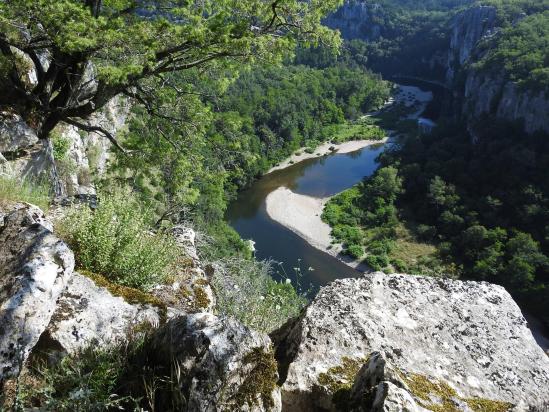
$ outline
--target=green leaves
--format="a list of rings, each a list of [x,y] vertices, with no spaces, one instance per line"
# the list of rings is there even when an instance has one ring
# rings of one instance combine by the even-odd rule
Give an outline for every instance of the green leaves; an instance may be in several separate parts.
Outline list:
[[[525,17],[517,23],[504,29],[502,34],[486,42],[484,46],[487,52],[484,58],[474,66],[478,69],[499,70],[504,69],[507,76],[520,84],[537,90],[539,88],[549,90],[549,61],[548,57],[549,43],[549,10]]]

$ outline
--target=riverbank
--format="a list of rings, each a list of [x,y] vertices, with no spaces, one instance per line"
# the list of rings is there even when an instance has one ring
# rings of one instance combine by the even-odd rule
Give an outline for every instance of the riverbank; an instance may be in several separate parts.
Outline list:
[[[315,158],[332,154],[340,154],[351,153],[357,151],[373,144],[383,144],[387,142],[388,137],[380,140],[357,140],[349,141],[337,144],[328,142],[324,143],[316,148],[312,153],[308,153],[304,152],[304,149],[300,149],[279,164],[271,168],[266,174],[271,173],[275,171],[284,169],[295,164],[311,158]]]
[[[331,197],[319,198],[295,193],[286,187],[280,187],[267,195],[266,200],[266,211],[270,218],[300,236],[312,246],[338,259],[349,266],[360,271],[369,270],[368,266],[343,253],[343,246],[339,244],[332,244],[331,227],[321,219],[324,207]],[[368,140],[350,141],[339,144],[325,143],[315,149],[314,153],[306,153],[301,150],[295,153],[278,165],[270,169],[267,174],[277,170],[281,170],[307,159],[338,153],[352,153],[376,143],[384,144],[396,136],[391,135],[382,140],[376,141]],[[400,85],[391,100],[387,103],[385,110],[392,105],[401,105],[414,111],[406,115],[405,119],[418,119],[433,97],[433,93],[411,86],[404,86]],[[375,116],[379,113],[369,113],[368,117]]]
[[[271,219],[279,223],[305,240],[312,246],[340,260],[349,266],[360,271],[365,271],[369,268],[362,263],[342,253],[343,248],[341,244],[332,244],[331,231],[331,227],[321,219],[322,212],[330,197],[323,198],[319,198],[295,193],[286,187],[280,187],[268,195],[266,199],[266,209],[267,213]]]

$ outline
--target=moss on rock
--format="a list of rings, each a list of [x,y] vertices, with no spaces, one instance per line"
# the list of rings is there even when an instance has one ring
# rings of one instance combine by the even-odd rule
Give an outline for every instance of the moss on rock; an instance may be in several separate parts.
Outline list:
[[[475,397],[473,398],[466,398],[459,396],[455,389],[445,382],[435,379],[431,379],[424,375],[418,374],[410,374],[406,376],[401,373],[401,376],[409,388],[412,395],[417,399],[420,406],[434,412],[460,412],[462,409],[458,407],[458,401],[464,402],[475,412],[505,412],[510,410],[514,406],[510,403],[506,402]]]
[[[357,374],[364,363],[368,362],[368,358],[355,358],[343,357],[340,365],[330,368],[327,372],[319,374],[318,383],[324,387],[332,396],[332,402],[337,406],[339,410],[345,410],[349,400],[350,392]]]
[[[167,306],[158,298],[148,293],[132,288],[116,284],[111,282],[102,276],[86,270],[80,270],[79,273],[91,279],[98,286],[106,288],[112,295],[121,297],[128,303],[133,304],[150,305],[158,308],[161,325],[167,321]]]
[[[239,390],[234,398],[235,410],[241,410],[246,403],[249,406],[257,405],[260,400],[264,408],[269,409],[275,406],[272,397],[273,392],[276,388],[278,378],[277,365],[272,349],[267,351],[260,347],[255,347],[243,358],[243,366],[249,365],[253,365],[253,369],[248,373],[246,379],[240,386]]]

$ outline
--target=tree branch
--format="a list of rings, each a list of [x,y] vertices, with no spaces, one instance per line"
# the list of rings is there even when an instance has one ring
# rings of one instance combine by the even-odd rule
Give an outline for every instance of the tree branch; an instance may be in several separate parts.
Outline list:
[[[119,150],[125,155],[127,155],[130,153],[125,149],[124,149],[112,134],[103,128],[98,126],[94,126],[79,122],[73,119],[65,118],[63,121],[76,127],[82,130],[89,132],[97,132],[102,134]]]

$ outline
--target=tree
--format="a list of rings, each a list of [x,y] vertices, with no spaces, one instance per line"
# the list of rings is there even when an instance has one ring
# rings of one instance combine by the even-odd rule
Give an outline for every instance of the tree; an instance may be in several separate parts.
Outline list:
[[[341,0],[245,0],[55,0],[5,0],[0,3],[0,106],[20,114],[37,132],[40,139],[47,139],[50,132],[59,122],[66,122],[84,130],[100,132],[122,149],[113,136],[104,129],[87,124],[85,119],[101,108],[116,95],[124,94],[143,105],[148,112],[163,116],[154,103],[158,89],[170,88],[183,97],[197,93],[192,87],[180,87],[171,81],[173,73],[198,69],[202,71],[235,67],[257,60],[277,60],[295,47],[296,39],[312,45],[324,42],[337,48],[339,42],[338,36],[320,24],[321,18],[340,4]]]

